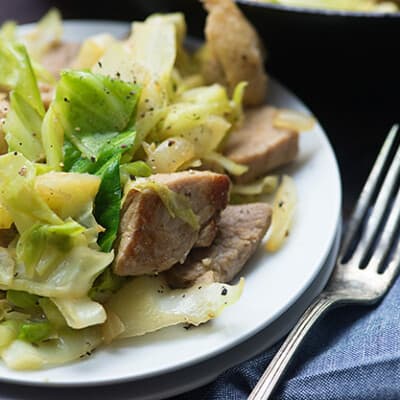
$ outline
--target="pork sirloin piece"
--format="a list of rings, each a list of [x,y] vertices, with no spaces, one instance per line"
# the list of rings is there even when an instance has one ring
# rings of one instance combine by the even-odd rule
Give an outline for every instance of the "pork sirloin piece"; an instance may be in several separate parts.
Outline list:
[[[231,94],[236,85],[244,80],[248,83],[243,100],[244,104],[250,106],[259,105],[265,102],[267,86],[267,76],[264,69],[264,50],[257,32],[232,0],[203,0],[204,6],[208,12],[205,29],[206,43],[208,53],[204,60],[202,71],[208,83],[218,82],[228,87]]]
[[[168,284],[175,288],[182,288],[191,286],[198,283],[211,282],[230,282],[240,271],[258,247],[270,224],[272,212],[271,207],[265,203],[252,203],[252,204],[228,206],[222,213],[218,224],[219,230],[214,242],[210,247],[192,250],[184,263],[176,265],[165,273]]]
[[[211,219],[209,223],[202,228],[199,233],[199,236],[194,246],[195,247],[209,247],[213,242],[215,238],[218,231],[218,227],[217,223],[216,218],[212,219]]]
[[[286,164],[292,161],[298,155],[298,132],[275,128],[273,125],[274,116],[277,111],[275,108],[266,106],[246,111],[244,123],[242,127],[232,132],[226,142],[224,149],[224,154],[230,159],[238,163],[246,165],[249,167],[248,171],[242,175],[234,177],[234,180],[239,183],[248,183],[259,177],[263,176],[278,167]]]
[[[122,209],[119,238],[116,248],[117,252],[114,264],[114,270],[117,275],[132,275],[153,274],[168,269],[178,262],[183,262],[194,245],[206,245],[214,239],[213,229],[213,221],[217,219],[221,210],[227,206],[230,183],[228,176],[205,171],[186,171],[168,174],[156,174],[147,179],[166,185],[169,189],[186,197],[190,204],[193,211],[199,218],[200,230],[196,231],[188,224],[178,217],[172,217],[157,194],[148,188],[141,192],[133,189],[128,193]]]

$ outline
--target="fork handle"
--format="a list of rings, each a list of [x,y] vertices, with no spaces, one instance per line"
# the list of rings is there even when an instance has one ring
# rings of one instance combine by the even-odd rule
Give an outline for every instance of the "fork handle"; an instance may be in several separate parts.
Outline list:
[[[248,400],[265,400],[269,399],[287,369],[297,350],[302,343],[307,334],[320,317],[324,315],[326,311],[332,307],[332,305],[338,302],[337,298],[325,292],[321,293],[305,311],[284,342],[272,360],[248,398]]]

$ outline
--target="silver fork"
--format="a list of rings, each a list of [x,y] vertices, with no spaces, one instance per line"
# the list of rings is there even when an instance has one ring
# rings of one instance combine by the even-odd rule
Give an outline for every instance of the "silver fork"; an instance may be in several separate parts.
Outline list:
[[[343,239],[335,269],[325,289],[314,301],[304,313],[284,342],[249,396],[247,400],[265,400],[269,398],[275,389],[306,335],[317,321],[330,309],[348,304],[372,304],[377,302],[385,295],[397,276],[400,266],[400,242],[396,234],[400,220],[400,191],[398,185],[400,170],[400,145],[398,148],[391,163],[390,162],[397,136],[398,126],[394,126],[389,133],[367,180],[348,225],[347,231]]]

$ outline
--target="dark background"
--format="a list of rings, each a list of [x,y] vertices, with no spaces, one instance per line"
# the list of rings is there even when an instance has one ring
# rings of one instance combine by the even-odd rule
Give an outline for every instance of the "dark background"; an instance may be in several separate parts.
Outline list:
[[[245,7],[245,11],[251,18],[256,19],[269,51],[268,70],[302,99],[316,115],[325,129],[336,152],[341,171],[344,191],[344,216],[348,215],[384,138],[391,125],[399,120],[398,97],[400,86],[400,65],[399,56],[400,18],[360,18],[329,18],[312,15],[305,20],[293,14],[288,15],[278,11],[267,19],[263,19],[260,12]],[[0,0],[0,22],[10,18],[22,23],[35,21],[51,6],[58,7],[65,18],[95,18],[125,20],[142,19],[157,1],[145,0],[98,2],[70,0],[66,1],[34,0]],[[190,34],[200,35],[204,16],[198,6],[188,13]],[[171,6],[177,8],[181,5],[178,0],[164,0],[159,4],[166,9]],[[196,4],[191,0],[185,0],[187,4]]]

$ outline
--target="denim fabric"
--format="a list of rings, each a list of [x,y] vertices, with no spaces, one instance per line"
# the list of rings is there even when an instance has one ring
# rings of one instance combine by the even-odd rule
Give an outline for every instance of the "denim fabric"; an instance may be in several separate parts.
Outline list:
[[[354,307],[342,308],[332,311],[311,332],[301,348],[273,399],[286,400],[400,400],[400,281],[399,279],[381,303],[373,307]],[[233,399],[241,400],[247,397],[278,348],[279,344],[273,348],[249,361],[228,370],[215,381],[208,385],[175,398],[175,400],[192,400],[203,399],[218,400]]]

